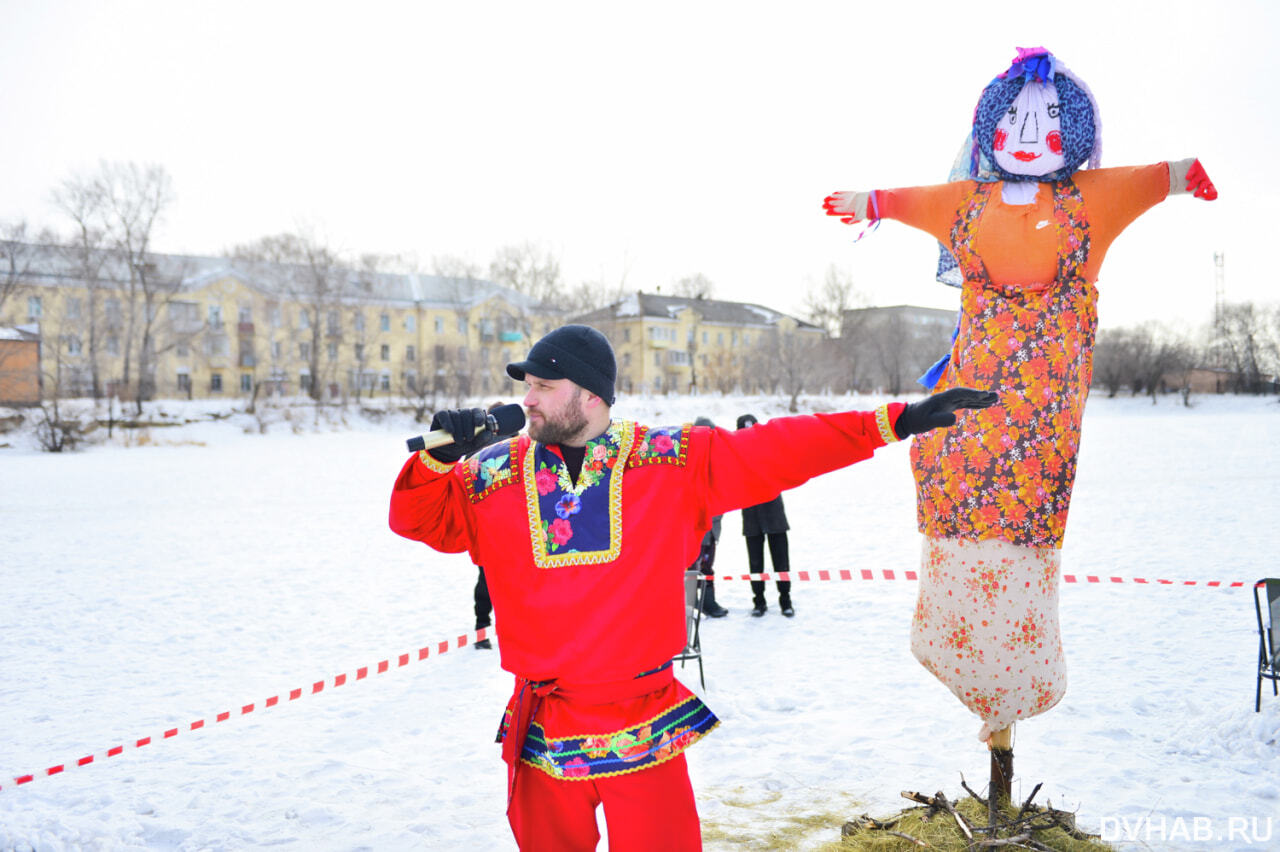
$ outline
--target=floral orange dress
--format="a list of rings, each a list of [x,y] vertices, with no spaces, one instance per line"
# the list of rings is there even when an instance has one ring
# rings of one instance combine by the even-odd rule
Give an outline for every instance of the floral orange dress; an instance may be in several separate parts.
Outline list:
[[[1130,222],[1170,194],[1169,164],[1080,171],[1067,180],[1040,184],[1031,204],[1005,204],[1000,183],[961,182],[876,192],[879,214],[927,231],[952,249],[964,278],[960,324],[949,363],[934,392],[960,385],[1000,391],[1001,401],[990,409],[961,412],[957,426],[916,436],[910,453],[917,486],[919,528],[925,535],[921,582],[912,628],[912,654],[984,722],[979,738],[1052,708],[1066,691],[1066,671],[1058,625],[1058,571],[1080,439],[1081,418],[1090,385],[1097,318],[1095,278],[1109,244]]]

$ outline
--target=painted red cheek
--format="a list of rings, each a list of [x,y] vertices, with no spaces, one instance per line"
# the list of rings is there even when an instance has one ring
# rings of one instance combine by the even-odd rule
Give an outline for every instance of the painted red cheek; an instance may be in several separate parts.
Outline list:
[[[1046,138],[1047,143],[1051,151],[1055,154],[1061,154],[1063,149],[1061,133],[1058,131],[1051,131]]]
[[[994,150],[1000,151],[1004,150],[1007,138],[1007,134],[1005,130],[1001,129],[997,129],[994,136]]]

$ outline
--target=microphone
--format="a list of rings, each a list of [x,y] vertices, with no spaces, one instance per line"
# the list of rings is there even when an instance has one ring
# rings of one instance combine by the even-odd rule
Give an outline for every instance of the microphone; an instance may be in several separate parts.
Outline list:
[[[477,436],[486,431],[495,435],[499,439],[513,436],[524,427],[526,420],[522,407],[517,404],[508,404],[497,407],[488,413],[485,424],[477,428],[475,432]],[[406,443],[410,452],[417,452],[455,443],[455,439],[451,433],[443,429],[437,429],[420,436],[408,439]]]

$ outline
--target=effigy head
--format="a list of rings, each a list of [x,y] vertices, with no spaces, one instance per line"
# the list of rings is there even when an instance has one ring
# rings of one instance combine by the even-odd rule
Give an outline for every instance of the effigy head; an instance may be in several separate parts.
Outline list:
[[[971,176],[988,170],[1001,180],[1053,180],[1065,179],[1087,161],[1095,168],[1100,160],[1100,120],[1090,89],[1044,48],[1020,48],[1010,68],[992,80],[983,91],[975,111],[972,136],[974,148],[970,168]]]

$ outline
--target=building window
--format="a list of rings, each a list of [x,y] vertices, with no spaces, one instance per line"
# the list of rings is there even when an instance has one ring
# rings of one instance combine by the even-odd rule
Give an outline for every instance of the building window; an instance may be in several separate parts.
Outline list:
[[[738,342],[738,335],[735,331],[732,335],[732,339],[731,344],[733,346],[737,346]]]
[[[380,357],[382,361],[389,361],[391,348],[389,344],[382,344],[380,348]]]
[[[416,361],[416,350],[414,345],[406,345],[406,351],[405,360],[411,362]]]
[[[177,387],[180,392],[190,394],[191,390],[191,378],[189,373],[177,373]]]
[[[328,360],[332,361],[337,359],[338,355],[338,344],[331,342],[326,345],[326,352]]]
[[[380,389],[384,391],[390,391],[391,387],[390,380],[390,374],[383,372],[380,377]]]
[[[416,324],[415,317],[411,314],[405,316],[404,325],[405,330],[412,333],[416,328]]]
[[[299,313],[299,329],[308,329],[310,326],[310,318],[309,313],[305,310],[301,310]]]
[[[273,360],[280,360],[282,357],[282,342],[278,341],[273,341],[271,344],[271,352]]]
[[[654,352],[654,366],[661,366],[661,352]]]
[[[121,304],[118,298],[109,298],[105,301],[104,310],[104,314],[106,322],[109,327],[119,326],[121,322]]]
[[[459,334],[466,335],[468,332],[468,323],[467,319],[463,317],[459,317],[457,321],[457,330]]]
[[[362,362],[364,359],[364,344],[355,344],[354,347],[355,357],[358,362]]]
[[[69,336],[64,339],[66,340],[67,354],[73,356],[81,355],[82,345],[80,338],[76,336]]]
[[[28,320],[37,320],[41,318],[42,314],[42,302],[41,297],[33,296],[28,298],[28,309],[27,316]]]
[[[706,331],[702,331],[702,343],[706,345],[709,341],[709,333]]]
[[[280,308],[278,304],[271,304],[268,308],[268,321],[272,328],[279,328],[282,324],[282,317]]]
[[[721,332],[717,334],[717,345],[723,346],[724,342],[724,334]]]
[[[219,393],[222,391],[222,377],[221,373],[215,372],[210,375],[210,392]]]
[[[630,342],[631,338],[631,332],[630,328],[623,329],[623,336],[624,342]]]
[[[631,353],[623,353],[623,367],[629,367],[631,362]]]
[[[338,311],[328,311],[326,317],[327,333],[331,336],[337,336],[340,331],[340,325]]]
[[[190,358],[190,347],[185,341],[176,345],[175,352],[176,357],[182,359]]]
[[[311,346],[309,342],[299,342],[299,358],[303,361],[309,361],[311,356]]]
[[[306,371],[299,372],[299,388],[301,392],[310,393],[312,386],[311,377],[310,373]]]
[[[210,304],[208,307],[208,324],[210,328],[216,329],[221,328],[222,324],[221,311],[221,306],[216,304]]]
[[[82,306],[81,299],[77,297],[68,297],[66,304],[66,319],[77,320],[81,318],[81,310]]]
[[[365,319],[364,315],[360,310],[353,313],[353,328],[357,331],[365,331]]]
[[[238,310],[238,323],[243,324],[252,324],[252,312],[250,307],[242,306]]]
[[[434,318],[434,325],[435,333],[439,334],[443,333],[444,321],[442,317],[438,316]]]
[[[109,335],[106,340],[106,349],[109,355],[116,356],[120,356],[120,348],[119,337],[115,335]]]
[[[253,384],[252,375],[248,373],[242,373],[240,377],[240,390],[246,393],[251,392]]]
[[[390,331],[391,323],[389,314],[385,313],[380,315],[380,331]]]

